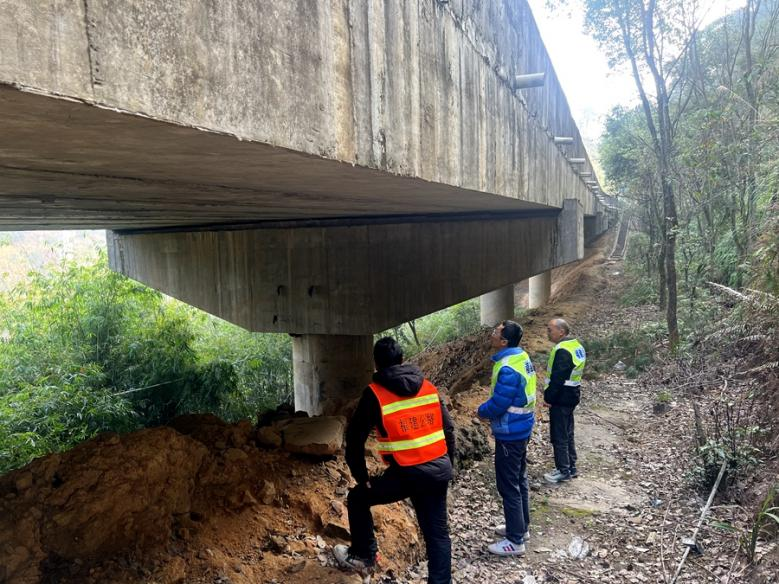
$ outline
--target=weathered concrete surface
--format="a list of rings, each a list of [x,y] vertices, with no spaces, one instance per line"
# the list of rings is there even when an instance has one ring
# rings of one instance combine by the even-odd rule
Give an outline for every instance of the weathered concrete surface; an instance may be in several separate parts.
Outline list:
[[[494,326],[502,321],[512,319],[514,315],[514,284],[497,289],[480,297],[480,323],[484,326]]]
[[[0,105],[4,137],[0,150],[0,228],[71,227],[135,227],[231,223],[264,219],[520,209],[524,204],[560,207],[564,198],[577,198],[588,216],[603,208],[565,158],[587,156],[526,1],[506,0],[486,2],[416,0],[403,2],[353,0],[268,2],[225,0],[220,3],[87,0],[83,2],[3,0],[0,4]],[[514,74],[545,72],[548,80],[543,88],[515,92],[510,85]],[[554,145],[553,136],[574,136],[573,145]]]
[[[361,392],[371,381],[374,365],[372,352],[373,344],[373,335],[303,335],[293,337],[293,364],[295,408],[313,414],[340,412],[352,401],[358,398]]]
[[[112,269],[252,331],[283,332],[306,334],[367,335],[510,284],[583,257],[583,246],[569,244],[582,238],[581,207],[569,205],[555,216],[511,219],[495,219],[289,228],[130,234],[109,232],[109,261]]]
[[[551,295],[552,274],[551,270],[532,277],[529,281],[528,308],[537,308],[543,306],[548,302]]]

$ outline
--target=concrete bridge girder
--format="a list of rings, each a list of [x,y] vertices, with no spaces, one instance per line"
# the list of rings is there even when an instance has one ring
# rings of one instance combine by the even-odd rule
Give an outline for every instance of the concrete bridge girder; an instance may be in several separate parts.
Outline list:
[[[252,331],[347,335],[371,334],[583,257],[583,215],[578,201],[569,198],[559,213],[526,218],[473,220],[318,227],[288,227],[190,232],[136,233],[108,232],[109,260],[112,269]]]
[[[0,114],[5,138],[0,148],[0,228],[97,227],[117,228],[211,224],[267,219],[387,214],[417,212],[510,211],[542,206],[559,208],[565,196],[577,197],[588,215],[602,207],[568,162],[568,154],[586,158],[583,144],[527,3],[505,0],[486,3],[390,2],[254,2],[228,0],[212,5],[192,0],[170,3],[143,2],[133,6],[105,1],[42,4],[25,0],[6,0],[0,23]],[[511,86],[513,74],[545,72],[544,86],[517,92]],[[570,136],[574,142],[562,146],[554,143],[554,136]]]
[[[159,233],[109,233],[109,258],[112,269],[250,330],[296,333],[293,343],[297,406],[313,413],[332,412],[359,393],[370,379],[371,334],[583,257],[583,212],[577,199],[567,199],[558,214],[525,218],[417,223]]]

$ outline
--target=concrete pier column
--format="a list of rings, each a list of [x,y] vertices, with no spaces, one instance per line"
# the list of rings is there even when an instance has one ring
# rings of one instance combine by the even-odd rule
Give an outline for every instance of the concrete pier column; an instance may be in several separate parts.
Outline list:
[[[345,405],[357,398],[370,381],[374,368],[372,352],[373,342],[373,335],[331,335],[307,334],[293,337],[293,370],[295,409],[305,411],[311,415],[332,415],[341,413]]]
[[[548,301],[551,295],[551,269],[530,278],[529,285],[528,308],[536,308],[545,305]]]
[[[512,319],[514,315],[514,284],[497,289],[480,297],[480,321],[483,326],[494,326],[502,321]]]

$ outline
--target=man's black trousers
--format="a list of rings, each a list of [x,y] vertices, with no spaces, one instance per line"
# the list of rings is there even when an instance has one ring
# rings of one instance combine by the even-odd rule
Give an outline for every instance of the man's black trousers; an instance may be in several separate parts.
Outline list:
[[[373,521],[370,506],[387,504],[408,498],[412,501],[426,545],[428,560],[428,584],[451,584],[451,544],[448,527],[447,506],[447,497],[448,481],[433,478],[414,467],[390,466],[383,474],[370,479],[371,488],[364,485],[359,485],[350,491],[347,502],[352,543],[350,552],[360,558],[373,558],[377,550]]]
[[[523,544],[523,538],[529,527],[529,498],[526,457],[528,440],[505,442],[496,439],[495,461],[496,483],[497,489],[503,500],[503,504],[506,527],[506,538],[516,544]]]
[[[575,407],[551,406],[549,411],[550,429],[550,438],[553,446],[555,463],[556,468],[562,473],[566,473],[576,467],[577,455],[575,447],[574,432],[574,411]]]

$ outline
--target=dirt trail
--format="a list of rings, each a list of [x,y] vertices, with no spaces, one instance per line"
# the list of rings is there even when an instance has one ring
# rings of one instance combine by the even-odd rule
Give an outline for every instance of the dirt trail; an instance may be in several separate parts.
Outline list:
[[[492,460],[488,459],[463,472],[452,489],[451,510],[454,578],[456,582],[525,583],[665,582],[663,574],[673,572],[682,553],[681,537],[689,536],[703,502],[691,488],[684,471],[690,464],[691,405],[673,403],[671,414],[657,415],[652,412],[656,389],[650,386],[653,373],[633,381],[616,372],[583,384],[583,402],[577,410],[576,425],[580,477],[566,484],[550,486],[541,477],[553,467],[548,424],[542,409],[529,449],[531,500],[531,536],[525,558],[499,558],[486,552],[486,545],[497,539],[492,529],[503,521],[499,497],[496,490]],[[612,234],[598,242],[583,262],[558,271],[553,303],[524,317],[525,336],[522,343],[534,359],[537,370],[543,370],[550,344],[545,338],[545,323],[553,316],[568,318],[577,336],[584,339],[603,337],[616,330],[633,328],[660,318],[655,307],[623,308],[616,303],[624,287],[621,259],[608,259],[616,237]],[[717,530],[708,521],[700,539],[708,550],[702,558],[690,558],[679,582],[726,582],[739,538],[731,532]],[[488,367],[485,339],[471,338],[456,342],[454,349],[466,379],[441,379],[459,390],[453,400],[462,412],[473,411],[488,395],[486,374],[476,374],[475,363]],[[590,552],[583,559],[573,559],[568,552],[574,538],[581,538]],[[409,582],[422,582],[424,564],[409,571]],[[729,516],[724,506],[712,511],[712,521]],[[729,582],[741,582],[733,573]]]

